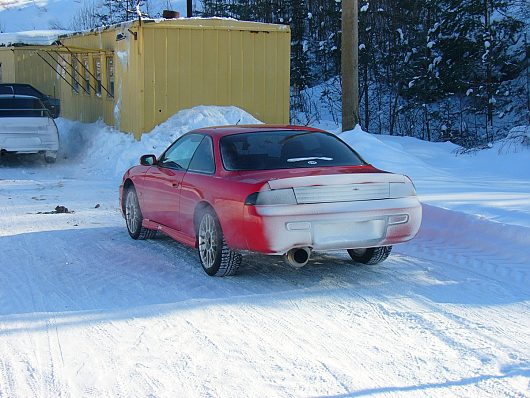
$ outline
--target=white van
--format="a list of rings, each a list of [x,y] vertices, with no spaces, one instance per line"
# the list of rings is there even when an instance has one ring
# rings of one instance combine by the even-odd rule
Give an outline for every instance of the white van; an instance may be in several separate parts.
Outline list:
[[[51,163],[55,162],[59,145],[59,139],[58,130],[56,125],[48,110],[38,98],[32,96],[18,95],[0,95],[0,152],[22,153],[26,154],[37,153],[43,153],[46,162]]]

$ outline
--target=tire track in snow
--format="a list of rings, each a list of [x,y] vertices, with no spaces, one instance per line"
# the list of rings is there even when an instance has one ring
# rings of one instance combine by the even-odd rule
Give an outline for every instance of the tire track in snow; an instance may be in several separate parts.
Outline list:
[[[7,363],[7,359],[4,355],[0,360],[0,398],[10,398],[15,396],[16,386],[14,379],[13,371],[8,361]],[[7,350],[2,350],[3,352],[7,352]]]
[[[44,334],[35,335],[26,331],[30,341],[35,338],[35,346],[40,354],[40,358],[37,358],[38,370],[41,380],[41,392],[45,395],[61,397],[65,387],[61,384],[65,381],[62,375],[62,369],[64,369],[64,362],[62,358],[62,351],[53,313],[45,322]],[[23,270],[31,296],[33,305],[35,312],[45,313],[49,313],[46,303],[46,300],[51,298],[42,294],[32,278],[28,275],[26,270]],[[24,236],[25,250],[24,250],[29,259],[29,264],[37,264],[42,263],[40,256],[31,250],[31,245]],[[44,349],[38,349],[40,345]],[[60,356],[56,353],[60,351]],[[35,392],[36,388],[32,388]]]
[[[23,264],[25,280],[17,269],[8,278],[38,296],[28,306],[46,326],[32,331],[28,322],[28,339],[34,338],[29,352],[39,358],[26,360],[28,369],[41,369],[25,379],[22,371],[16,385],[34,396],[56,393],[66,395],[78,391],[94,396],[160,395],[169,391],[205,396],[227,395],[226,379],[234,383],[233,390],[253,397],[264,391],[272,396],[325,395],[353,392],[367,388],[435,384],[443,379],[456,381],[480,375],[499,375],[496,362],[506,361],[503,351],[513,354],[522,362],[528,359],[529,351],[517,342],[526,335],[515,336],[513,322],[494,340],[501,329],[496,323],[481,316],[494,314],[496,321],[523,313],[516,311],[528,304],[509,295],[513,285],[504,286],[505,276],[490,278],[489,269],[502,269],[506,261],[502,252],[492,250],[485,252],[479,242],[461,244],[444,236],[418,240],[396,248],[397,255],[378,267],[357,267],[349,262],[345,253],[316,253],[310,265],[299,271],[288,268],[281,260],[263,256],[247,256],[239,278],[207,279],[198,263],[195,250],[184,247],[165,238],[144,242],[129,241],[124,228],[23,235],[26,250],[32,247],[42,253]],[[466,291],[467,298],[475,304],[490,290],[498,291],[500,305],[507,298],[509,309],[466,308],[465,303],[439,303],[424,290],[451,282],[474,282],[479,292]],[[440,391],[453,395],[517,395],[511,379],[479,378],[471,386],[435,387],[427,393]],[[76,311],[91,310],[98,316],[72,315],[87,320],[74,324],[72,333],[60,323],[65,305]],[[68,347],[80,350],[83,355],[79,360],[69,353],[64,358],[67,367],[76,364],[75,370],[65,374],[58,345],[69,335]],[[209,370],[213,376],[199,387],[193,387]],[[91,387],[83,380],[101,381],[97,387]],[[13,289],[15,300],[24,302],[24,297]],[[21,357],[11,356],[8,363],[16,363]],[[54,386],[47,378],[51,366]],[[36,265],[45,263],[49,269],[39,269]],[[168,304],[169,311],[164,310],[157,304]],[[142,330],[146,331],[139,343],[137,339]],[[419,367],[429,368],[427,372],[418,372]],[[17,344],[6,350],[16,352]],[[218,363],[224,368],[211,370]],[[182,386],[172,386],[176,379]]]

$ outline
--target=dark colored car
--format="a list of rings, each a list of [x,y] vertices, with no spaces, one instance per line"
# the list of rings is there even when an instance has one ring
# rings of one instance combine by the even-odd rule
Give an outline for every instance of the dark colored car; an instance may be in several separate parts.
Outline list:
[[[23,95],[35,97],[39,98],[42,102],[44,106],[48,109],[52,118],[57,118],[60,114],[60,100],[52,97],[41,92],[34,87],[29,84],[23,83],[0,83],[0,94],[6,94]]]

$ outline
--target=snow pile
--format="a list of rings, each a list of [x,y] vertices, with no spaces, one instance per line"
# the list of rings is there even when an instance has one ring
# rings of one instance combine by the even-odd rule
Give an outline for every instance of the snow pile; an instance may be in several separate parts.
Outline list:
[[[357,125],[355,129],[337,135],[360,153],[368,162],[381,169],[406,174],[412,177],[422,178],[428,175],[430,177],[447,175],[448,172],[453,175],[477,177],[482,173],[487,175],[500,174],[508,178],[519,178],[530,179],[530,167],[518,167],[513,165],[530,165],[530,150],[526,150],[530,139],[530,127],[522,127],[514,128],[507,141],[517,141],[517,148],[511,151],[506,151],[506,140],[495,143],[489,148],[467,154],[458,154],[460,147],[450,142],[430,142],[411,137],[407,137],[383,135],[374,135],[365,132]]]
[[[180,111],[163,123],[157,126],[149,133],[142,135],[141,141],[136,141],[131,134],[125,134],[108,126],[101,121],[89,124],[58,118],[57,123],[59,128],[61,148],[59,154],[59,159],[74,159],[77,163],[82,165],[83,172],[97,175],[103,172],[117,178],[122,176],[125,170],[138,163],[139,157],[144,154],[153,153],[158,156],[175,140],[186,132],[196,129],[216,125],[255,124],[260,122],[248,113],[236,107],[204,106],[200,106]]]
[[[512,128],[506,138],[502,141],[502,145],[500,149],[500,153],[513,153],[518,152],[522,150],[530,150],[530,126],[519,126]]]
[[[357,125],[354,130],[348,131],[338,134],[338,136],[354,149],[369,163],[381,169],[397,173],[405,174],[414,179],[419,177],[425,174],[425,169],[430,168],[429,164],[418,157],[411,156],[410,149],[406,144],[411,141],[420,141],[416,139],[407,137],[400,137],[399,141],[386,140],[387,136],[377,136],[363,131],[361,127]],[[449,152],[458,147],[450,143],[429,143],[433,149],[435,147],[444,152]],[[431,171],[437,175],[442,175],[443,171],[435,169]]]
[[[0,33],[0,46],[9,46],[17,44],[34,45],[50,45],[57,41],[60,36],[67,34],[72,33],[71,31],[63,30],[34,30],[32,31],[25,31],[13,33]]]
[[[458,146],[449,142],[441,143],[426,142],[415,138],[383,135],[371,135],[358,127],[351,131],[336,134],[356,150],[363,158],[376,167],[384,170],[407,175],[413,179],[421,201],[436,206],[475,215],[498,222],[530,227],[530,191],[527,186],[530,179],[530,168],[522,166],[530,164],[530,150],[503,151],[503,143],[496,143],[492,148],[469,154],[457,154]],[[183,134],[194,129],[216,125],[249,124],[260,122],[244,111],[235,107],[201,106],[181,111],[143,136],[139,142],[132,135],[122,133],[100,122],[89,124],[58,119],[58,123],[61,134],[61,146],[57,167],[62,164],[70,169],[75,162],[74,172],[86,178],[110,179],[117,185],[126,169],[136,164],[141,155],[151,153],[159,156],[172,142]]]
[[[337,134],[363,157],[377,168],[407,175],[412,178],[421,201],[435,206],[475,215],[497,222],[530,227],[530,191],[529,187],[530,175],[530,150],[520,143],[511,148],[504,142],[495,143],[491,148],[468,154],[458,154],[458,146],[449,142],[427,142],[415,138],[395,136],[368,134],[358,127],[354,130]]]

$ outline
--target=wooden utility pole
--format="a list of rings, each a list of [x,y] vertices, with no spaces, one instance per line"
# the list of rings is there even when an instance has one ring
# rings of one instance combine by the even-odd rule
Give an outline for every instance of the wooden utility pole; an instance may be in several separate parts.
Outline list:
[[[187,0],[187,17],[189,18],[193,17],[193,7],[192,0]]]
[[[530,51],[530,47],[527,34],[526,31],[524,35],[525,39],[524,41],[525,43],[525,50],[526,58],[525,56],[526,68],[526,78],[527,88],[526,92],[527,96],[527,104],[528,122],[530,125],[530,71],[529,67]]]
[[[353,129],[359,122],[359,101],[358,78],[358,0],[342,0],[342,20],[341,53],[342,100],[342,131],[347,131]]]
[[[493,96],[492,77],[492,73],[491,56],[490,49],[493,44],[492,42],[491,25],[490,19],[491,15],[490,8],[490,0],[484,0],[484,15],[485,23],[486,39],[488,44],[486,48],[487,54],[485,58],[486,62],[486,75],[487,105],[487,113],[486,136],[488,140],[488,134],[487,127],[488,121],[491,127],[493,127]]]

